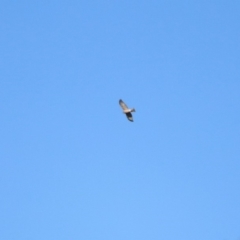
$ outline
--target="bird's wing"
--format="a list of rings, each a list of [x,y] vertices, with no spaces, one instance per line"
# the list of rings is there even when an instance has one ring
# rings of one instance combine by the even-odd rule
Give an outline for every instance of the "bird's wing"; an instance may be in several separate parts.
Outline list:
[[[127,112],[129,113],[126,113],[126,115],[129,121],[133,122],[133,118],[131,112]]]
[[[120,105],[123,110],[128,110],[128,108],[126,104],[120,99],[119,102]]]

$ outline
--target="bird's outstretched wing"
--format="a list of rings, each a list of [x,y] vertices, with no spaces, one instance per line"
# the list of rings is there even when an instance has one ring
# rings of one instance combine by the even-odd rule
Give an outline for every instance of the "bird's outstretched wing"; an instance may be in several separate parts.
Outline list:
[[[131,112],[127,112],[129,113],[126,113],[126,117],[127,117],[129,121],[133,122],[133,118]]]
[[[128,110],[128,108],[126,104],[120,99],[119,102],[120,105],[123,110]]]

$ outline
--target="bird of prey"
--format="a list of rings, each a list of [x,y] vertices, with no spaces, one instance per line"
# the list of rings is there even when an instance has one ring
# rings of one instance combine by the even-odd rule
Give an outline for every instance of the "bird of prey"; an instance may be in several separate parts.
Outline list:
[[[127,117],[129,121],[133,122],[133,118],[131,112],[135,112],[135,109],[133,108],[129,109],[131,108],[128,108],[126,104],[120,99],[119,102],[120,105],[123,110],[123,113],[126,114],[126,118]]]

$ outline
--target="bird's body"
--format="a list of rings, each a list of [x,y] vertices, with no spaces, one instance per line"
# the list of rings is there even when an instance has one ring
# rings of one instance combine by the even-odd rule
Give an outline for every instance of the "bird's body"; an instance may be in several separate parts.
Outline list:
[[[131,112],[135,112],[135,111],[134,107],[133,109],[129,109],[123,110],[123,114],[124,112],[125,114]]]
[[[128,108],[126,104],[120,99],[119,102],[120,105],[123,110],[123,113],[126,114],[126,118],[127,117],[129,121],[133,122],[133,118],[131,112],[135,112],[135,109],[133,108],[129,109],[131,108]]]

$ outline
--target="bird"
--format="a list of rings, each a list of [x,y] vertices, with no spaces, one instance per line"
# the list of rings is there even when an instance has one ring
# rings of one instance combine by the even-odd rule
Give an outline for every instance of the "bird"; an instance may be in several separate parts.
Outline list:
[[[120,99],[119,102],[120,105],[123,110],[123,113],[126,114],[126,118],[127,117],[129,121],[133,122],[133,118],[131,112],[136,112],[135,108],[128,108],[126,104]]]

